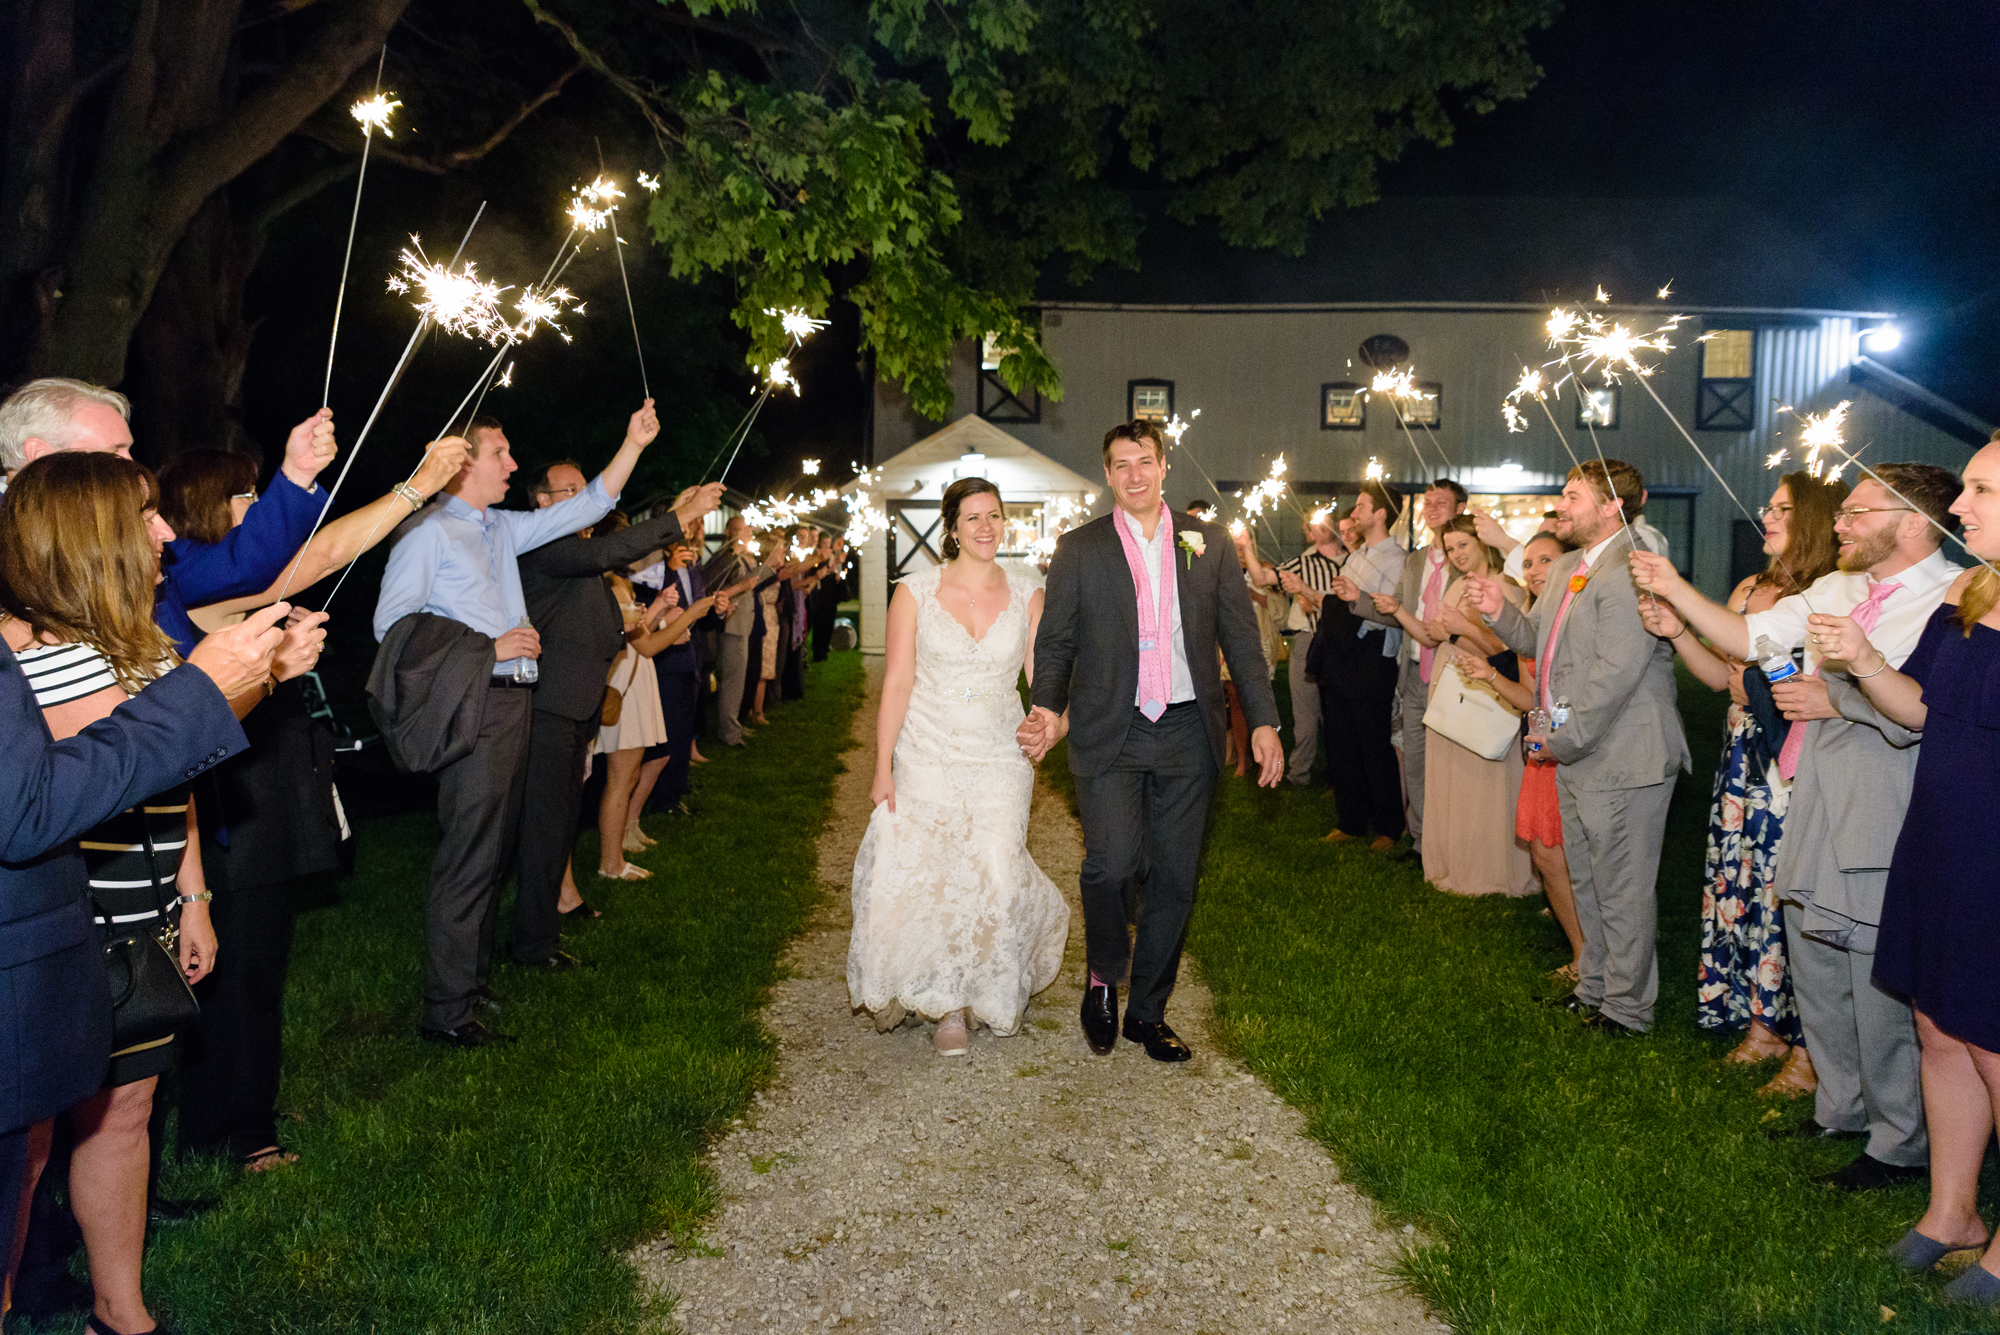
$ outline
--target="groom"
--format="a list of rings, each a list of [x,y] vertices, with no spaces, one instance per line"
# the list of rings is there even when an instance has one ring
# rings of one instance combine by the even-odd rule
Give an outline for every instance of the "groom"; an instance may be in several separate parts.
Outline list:
[[[1103,467],[1114,507],[1110,515],[1075,528],[1059,540],[1047,578],[1045,605],[1034,647],[1033,708],[1018,730],[1023,753],[1036,762],[1067,733],[1086,850],[1080,880],[1090,973],[1082,1007],[1083,1032],[1095,1054],[1109,1053],[1119,1032],[1115,984],[1130,970],[1131,987],[1123,1034],[1159,1061],[1186,1061],[1192,1054],[1163,1019],[1175,983],[1216,775],[1222,765],[1226,727],[1217,646],[1226,657],[1249,721],[1261,787],[1278,784],[1285,760],[1277,734],[1278,717],[1252,605],[1227,533],[1221,526],[1170,512],[1161,498],[1166,469],[1160,427],[1137,420],[1112,429],[1103,440]],[[1125,903],[1134,884],[1144,886],[1135,942],[1128,938]]]

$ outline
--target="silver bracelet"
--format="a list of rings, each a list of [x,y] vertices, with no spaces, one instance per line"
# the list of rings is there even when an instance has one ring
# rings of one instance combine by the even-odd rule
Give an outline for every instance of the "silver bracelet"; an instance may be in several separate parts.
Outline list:
[[[425,502],[423,495],[407,482],[399,482],[392,488],[392,492],[410,505],[413,511],[421,509]]]
[[[203,891],[192,894],[182,894],[177,896],[178,903],[185,905],[201,902],[211,902],[214,897],[213,892]]]
[[[1885,655],[1883,656],[1881,665],[1873,671],[1866,674],[1854,674],[1850,673],[1854,680],[1865,680],[1879,674],[1889,666]]]

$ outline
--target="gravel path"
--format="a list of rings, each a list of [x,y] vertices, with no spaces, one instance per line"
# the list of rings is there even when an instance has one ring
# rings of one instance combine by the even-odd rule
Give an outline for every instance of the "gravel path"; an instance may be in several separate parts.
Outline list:
[[[1037,861],[1070,896],[1073,917],[1064,975],[1032,1003],[1019,1036],[975,1032],[969,1058],[938,1059],[924,1025],[878,1035],[868,1017],[850,1014],[845,982],[850,866],[869,815],[877,668],[819,849],[821,877],[841,892],[794,947],[764,1017],[781,1042],[778,1080],[708,1156],[725,1203],[697,1247],[678,1252],[663,1238],[632,1254],[650,1285],[679,1295],[678,1328],[689,1333],[826,1329],[891,1332],[1268,1331],[1445,1332],[1410,1294],[1382,1277],[1409,1237],[1375,1225],[1372,1202],[1342,1182],[1295,1112],[1215,1048],[1209,1035],[1210,994],[1186,966],[1168,1014],[1197,1055],[1181,1067],[1153,1063],[1133,1044],[1093,1058],[1078,1030],[1083,920],[1075,899],[1081,833],[1059,798],[1038,786],[1029,841]]]

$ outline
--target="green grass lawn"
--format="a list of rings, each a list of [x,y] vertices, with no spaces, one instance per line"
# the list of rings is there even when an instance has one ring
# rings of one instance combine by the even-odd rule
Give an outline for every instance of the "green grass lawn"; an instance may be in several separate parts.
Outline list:
[[[779,707],[747,751],[711,747],[712,763],[697,772],[699,821],[648,820],[661,845],[635,859],[656,874],[639,884],[581,878],[585,892],[607,915],[566,942],[595,968],[552,977],[499,966],[492,983],[507,1005],[494,1027],[521,1036],[519,1046],[464,1054],[417,1041],[424,883],[437,825],[427,814],[369,822],[361,828],[358,873],[343,885],[341,904],[300,918],[287,1005],[284,1134],[302,1162],[256,1178],[211,1163],[174,1170],[170,1192],[222,1194],[223,1207],[197,1223],[157,1234],[148,1256],[147,1293],[164,1319],[203,1335],[237,1332],[607,1332],[639,1329],[645,1313],[622,1249],[669,1229],[689,1229],[714,1203],[698,1156],[772,1071],[772,1044],[754,1018],[784,949],[819,896],[814,845],[862,687],[860,656],[846,653],[812,669],[808,699]],[[576,853],[580,871],[595,868],[596,837],[586,836]]]
[[[1764,1131],[1809,1115],[1810,1101],[1776,1108],[1753,1092],[1771,1072],[1719,1063],[1736,1038],[1697,1029],[1693,994],[1703,837],[1724,701],[1683,680],[1682,705],[1697,772],[1679,781],[1660,880],[1661,990],[1655,1031],[1640,1039],[1601,1038],[1532,999],[1559,989],[1544,973],[1568,958],[1558,927],[1539,913],[1544,900],[1463,900],[1430,889],[1414,867],[1317,842],[1334,821],[1331,799],[1314,790],[1257,791],[1248,781],[1224,781],[1189,944],[1214,992],[1224,1043],[1309,1117],[1311,1132],[1394,1219],[1417,1223],[1433,1241],[1407,1264],[1408,1278],[1459,1332],[1811,1332],[1992,1330],[1934,1299],[1941,1282],[1904,1278],[1878,1254],[1923,1212],[1924,1186],[1847,1196],[1805,1183],[1805,1174],[1839,1166],[1856,1148],[1769,1141]]]

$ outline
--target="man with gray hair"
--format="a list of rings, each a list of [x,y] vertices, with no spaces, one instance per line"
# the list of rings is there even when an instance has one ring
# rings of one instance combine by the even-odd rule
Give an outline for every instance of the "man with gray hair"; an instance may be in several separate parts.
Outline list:
[[[336,453],[330,410],[322,409],[291,430],[279,476],[247,510],[243,522],[216,544],[176,538],[165,548],[154,618],[184,656],[201,637],[186,609],[263,592],[278,578],[306,540],[330,498],[314,479]],[[51,377],[28,382],[0,403],[0,461],[10,473],[45,455],[68,450],[113,453],[131,459],[130,403],[124,394],[80,380]]]

